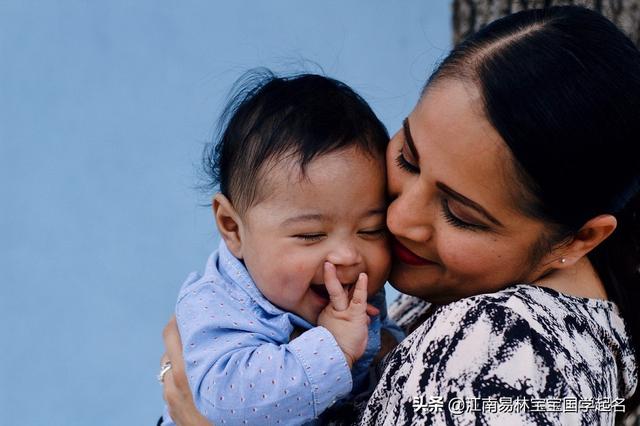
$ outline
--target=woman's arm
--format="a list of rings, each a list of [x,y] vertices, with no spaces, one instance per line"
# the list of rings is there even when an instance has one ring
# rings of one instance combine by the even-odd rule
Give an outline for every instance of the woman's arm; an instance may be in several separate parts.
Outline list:
[[[182,354],[182,345],[175,317],[173,315],[164,329],[163,334],[163,338],[166,352],[162,357],[163,363],[167,360],[171,362],[172,368],[165,374],[163,384],[163,396],[168,405],[170,414],[177,426],[212,426],[214,425],[201,415],[196,408],[193,399],[184,370],[184,362]]]

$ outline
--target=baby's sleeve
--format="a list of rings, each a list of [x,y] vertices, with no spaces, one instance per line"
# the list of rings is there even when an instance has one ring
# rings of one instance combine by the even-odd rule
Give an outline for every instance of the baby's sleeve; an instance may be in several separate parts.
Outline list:
[[[198,408],[209,419],[218,424],[256,424],[260,421],[270,424],[302,424],[315,418],[338,399],[349,393],[352,387],[351,374],[343,354],[333,336],[323,327],[312,328],[288,343],[278,342],[272,335],[278,326],[253,315],[250,309],[227,296],[217,296],[206,286],[194,286],[178,302],[176,314],[183,343],[186,373]]]

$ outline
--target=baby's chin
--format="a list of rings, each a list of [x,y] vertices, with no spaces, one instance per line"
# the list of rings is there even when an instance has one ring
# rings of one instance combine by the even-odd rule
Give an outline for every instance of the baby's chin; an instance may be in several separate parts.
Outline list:
[[[324,300],[328,303],[330,299],[329,294],[325,285],[323,284],[316,284],[310,283],[309,289],[320,298]],[[349,301],[353,295],[355,287],[355,281],[354,283],[342,284],[343,290],[347,291]],[[372,291],[374,292],[369,291],[369,296],[376,293],[383,285],[379,285],[378,290]]]
[[[294,313],[315,327],[318,322],[318,318],[321,312],[329,305],[330,301],[329,294],[324,284],[319,284],[311,283],[309,286],[309,292],[311,296],[311,299],[307,299],[308,305],[306,309],[290,310]],[[347,291],[349,301],[353,297],[353,293],[355,289],[355,282],[353,283],[343,285],[343,289]],[[385,281],[375,286],[368,288],[368,297],[375,295],[384,285]]]

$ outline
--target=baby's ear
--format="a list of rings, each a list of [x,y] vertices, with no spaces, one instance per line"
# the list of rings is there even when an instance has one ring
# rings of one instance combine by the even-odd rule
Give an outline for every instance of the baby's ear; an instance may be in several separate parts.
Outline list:
[[[241,230],[242,224],[240,216],[231,203],[222,193],[217,193],[213,200],[213,211],[217,227],[229,250],[237,259],[242,259],[242,253]]]

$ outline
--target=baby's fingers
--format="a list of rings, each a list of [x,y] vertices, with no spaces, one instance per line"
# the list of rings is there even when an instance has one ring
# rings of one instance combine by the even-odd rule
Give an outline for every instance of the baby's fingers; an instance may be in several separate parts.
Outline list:
[[[324,278],[325,286],[329,294],[331,304],[336,311],[344,311],[349,307],[348,296],[337,277],[337,272],[335,266],[329,262],[324,262]]]
[[[370,304],[367,304],[366,311],[367,315],[371,316],[375,316],[380,314],[380,309]]]
[[[350,304],[350,308],[355,310],[355,313],[365,313],[367,308],[367,292],[368,278],[366,273],[360,273],[360,274],[356,283],[352,298]]]

